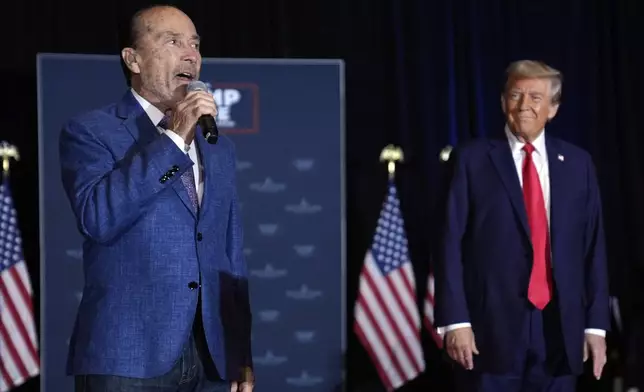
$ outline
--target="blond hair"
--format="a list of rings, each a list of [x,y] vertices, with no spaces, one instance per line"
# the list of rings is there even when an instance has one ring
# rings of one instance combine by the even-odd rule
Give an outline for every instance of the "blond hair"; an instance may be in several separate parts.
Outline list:
[[[531,79],[548,79],[551,83],[551,100],[552,104],[559,104],[561,100],[563,76],[560,71],[540,61],[528,60],[520,60],[511,63],[506,70],[506,75],[507,77],[504,91],[512,80]]]

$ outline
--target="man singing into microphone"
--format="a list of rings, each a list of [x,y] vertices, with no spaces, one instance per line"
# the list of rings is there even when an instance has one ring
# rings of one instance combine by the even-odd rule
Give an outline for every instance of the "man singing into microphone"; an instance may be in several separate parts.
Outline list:
[[[253,391],[253,377],[250,342],[251,319],[246,266],[243,256],[242,226],[236,190],[234,146],[229,139],[221,136],[215,144],[207,144],[197,124],[201,116],[216,115],[217,109],[212,95],[203,91],[186,92],[187,83],[198,79],[201,66],[198,35],[190,18],[173,6],[154,6],[137,12],[130,22],[128,39],[121,52],[122,63],[130,88],[119,102],[75,117],[66,123],[60,136],[60,154],[62,181],[84,240],[84,291],[70,344],[68,373],[75,376],[76,390],[88,392],[129,391],[195,391],[206,392]]]

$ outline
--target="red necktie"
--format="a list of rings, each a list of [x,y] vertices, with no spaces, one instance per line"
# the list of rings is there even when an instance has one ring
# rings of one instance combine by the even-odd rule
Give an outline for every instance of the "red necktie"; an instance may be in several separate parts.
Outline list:
[[[545,206],[542,189],[536,168],[532,158],[532,153],[535,149],[533,145],[527,143],[523,148],[526,153],[523,168],[523,188],[524,198],[530,231],[533,250],[533,265],[528,290],[528,298],[535,307],[542,310],[550,301],[552,294],[552,288],[550,270],[548,263],[550,256],[549,252],[548,225]]]

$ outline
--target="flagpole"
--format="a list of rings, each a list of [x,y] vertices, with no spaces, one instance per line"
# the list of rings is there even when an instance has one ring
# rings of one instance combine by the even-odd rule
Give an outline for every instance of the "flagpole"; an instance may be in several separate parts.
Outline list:
[[[0,145],[0,156],[2,159],[2,175],[3,180],[9,176],[10,172],[10,159],[12,158],[17,161],[21,160],[19,154],[17,147],[4,141]]]
[[[387,168],[390,181],[393,180],[395,176],[396,165],[399,161],[400,163],[404,162],[404,153],[400,147],[389,144],[381,151],[380,158],[380,162],[387,162]]]

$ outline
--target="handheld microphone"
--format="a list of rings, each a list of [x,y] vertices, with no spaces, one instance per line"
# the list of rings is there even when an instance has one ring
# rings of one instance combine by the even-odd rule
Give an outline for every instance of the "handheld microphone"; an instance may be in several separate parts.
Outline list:
[[[203,115],[199,118],[198,123],[202,130],[204,137],[208,143],[212,144],[216,144],[219,136],[219,132],[215,120],[212,115]],[[187,92],[196,91],[202,91],[209,92],[208,88],[205,83],[201,81],[196,80],[190,82],[187,86]]]

